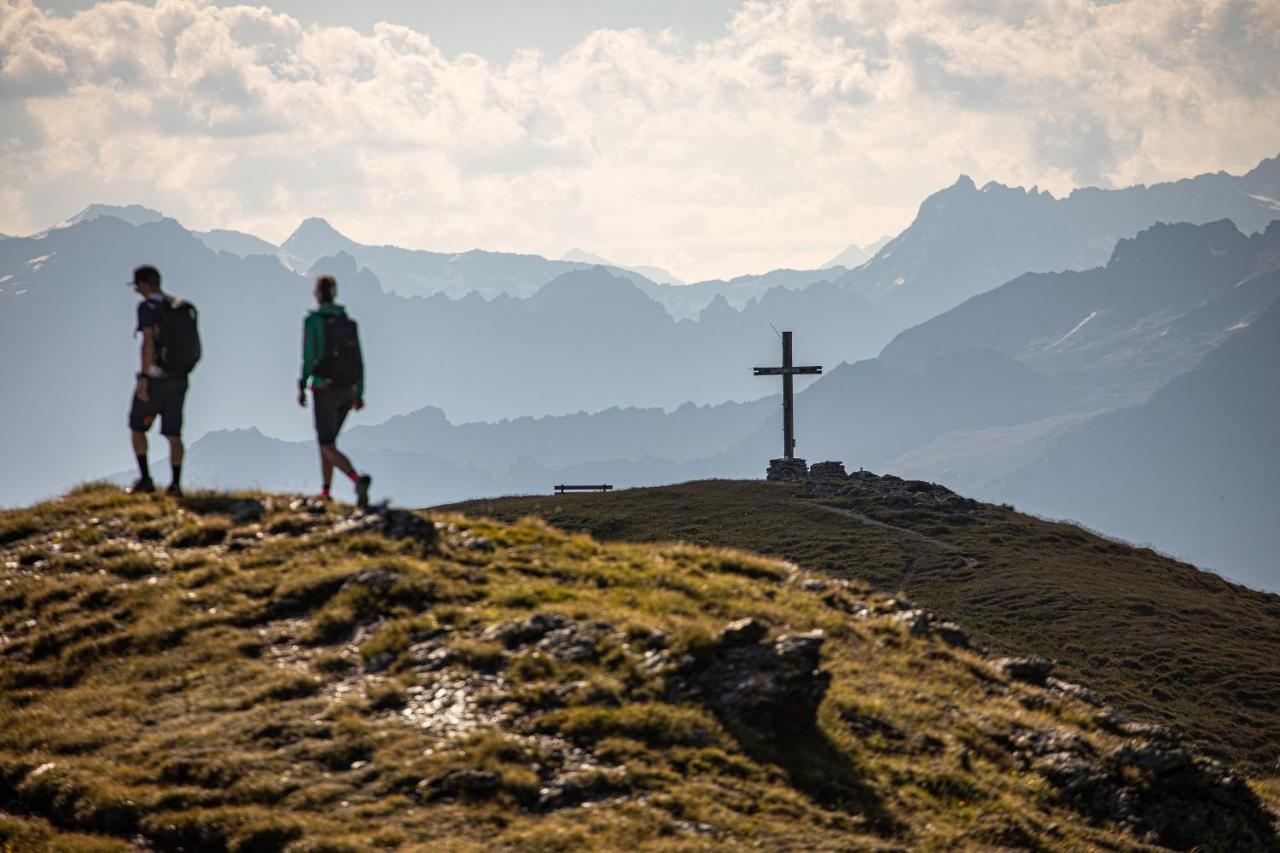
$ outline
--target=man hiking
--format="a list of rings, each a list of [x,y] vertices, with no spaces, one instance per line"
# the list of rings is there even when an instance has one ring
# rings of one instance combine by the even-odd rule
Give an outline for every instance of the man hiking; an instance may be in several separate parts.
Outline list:
[[[160,433],[168,439],[172,478],[167,494],[181,496],[181,469],[184,453],[181,435],[184,403],[188,388],[188,376],[200,358],[201,351],[195,306],[167,295],[161,291],[161,275],[155,267],[146,265],[135,269],[131,285],[142,298],[137,309],[136,332],[142,335],[140,364],[129,416],[129,426],[140,475],[130,490],[136,493],[153,493],[156,488],[149,472],[147,432],[156,418],[160,419]]]
[[[304,321],[302,368],[298,391],[298,405],[307,406],[306,390],[309,381],[313,397],[315,425],[320,452],[322,476],[322,499],[331,499],[331,482],[334,467],[343,472],[355,486],[358,507],[367,507],[371,476],[357,472],[348,457],[336,448],[336,439],[349,411],[363,409],[364,373],[356,323],[347,316],[344,308],[334,302],[338,284],[333,276],[324,275],[317,277],[314,292],[318,307],[309,312]]]

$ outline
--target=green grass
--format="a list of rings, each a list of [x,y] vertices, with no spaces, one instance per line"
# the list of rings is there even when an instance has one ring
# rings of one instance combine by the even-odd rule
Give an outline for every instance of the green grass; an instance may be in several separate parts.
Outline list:
[[[33,508],[0,516],[0,850],[127,850],[138,838],[155,849],[260,851],[487,850],[991,849],[998,846],[1138,850],[1148,847],[1121,827],[1093,821],[999,747],[1015,732],[1074,733],[1102,756],[1124,744],[1087,705],[1004,680],[979,655],[911,634],[893,618],[895,605],[860,581],[817,584],[819,576],[743,550],[601,542],[530,519],[506,523],[437,512],[439,540],[433,550],[367,530],[347,533],[351,510],[294,508],[291,497],[196,495],[181,501],[93,486]],[[706,660],[723,625],[749,615],[769,626],[771,637],[821,628],[831,685],[813,726],[783,744],[722,720],[711,708],[672,690],[676,671],[647,664],[659,649],[672,660]],[[827,546],[858,538],[788,492],[727,487],[757,511],[776,495],[777,529],[825,531],[821,569],[857,574]],[[558,657],[548,648],[501,641],[496,630],[541,614],[598,630],[587,654]],[[706,485],[678,495],[680,538],[692,539],[704,512],[728,530],[751,513],[711,499]],[[269,505],[262,521],[231,529],[231,500],[253,497]],[[904,552],[887,536],[859,552],[885,573]],[[645,495],[624,493],[608,499],[639,513]],[[583,507],[579,522],[601,505],[573,500],[554,507]],[[1258,795],[1273,801],[1273,786],[1258,782]]]
[[[788,560],[818,573],[858,579],[889,593],[902,591],[920,604],[965,626],[979,642],[1013,654],[1035,654],[1059,660],[1062,677],[1085,683],[1128,712],[1178,727],[1201,748],[1255,774],[1275,775],[1280,761],[1280,597],[1247,589],[1152,551],[1105,539],[1071,525],[1045,521],[1007,509],[983,504],[974,524],[947,523],[948,512],[888,508],[875,498],[816,500],[801,497],[803,487],[753,481],[711,481],[594,495],[509,498],[468,502],[450,509],[507,521],[535,515],[565,529],[586,531],[603,540],[682,542],[746,549]],[[919,535],[868,525],[828,508],[852,510]]]

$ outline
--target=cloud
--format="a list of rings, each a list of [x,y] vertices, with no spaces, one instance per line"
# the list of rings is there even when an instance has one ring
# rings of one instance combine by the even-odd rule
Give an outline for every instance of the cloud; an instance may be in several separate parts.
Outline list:
[[[1036,0],[796,0],[745,3],[720,39],[692,43],[667,32],[598,30],[554,61],[531,49],[498,66],[474,55],[445,56],[425,33],[383,23],[368,32],[303,24],[263,7],[221,7],[193,0],[103,3],[68,18],[47,13],[28,0],[0,0],[0,115],[15,117],[0,129],[0,163],[10,204],[0,218],[0,232],[36,231],[91,201],[139,202],[162,208],[194,227],[238,227],[280,240],[303,216],[324,215],[357,239],[451,250],[479,247],[557,254],[578,244],[627,263],[659,263],[691,278],[818,263],[843,246],[903,226],[921,197],[959,174],[1064,191],[1080,183],[1122,185],[1224,168],[1240,169],[1276,152],[1280,116],[1280,4],[1237,0]]]

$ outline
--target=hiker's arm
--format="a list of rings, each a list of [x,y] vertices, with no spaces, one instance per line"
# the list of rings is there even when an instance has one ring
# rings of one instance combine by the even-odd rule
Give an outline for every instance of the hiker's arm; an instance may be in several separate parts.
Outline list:
[[[304,322],[303,338],[302,369],[298,385],[300,404],[305,405],[305,391],[308,380],[312,377],[319,364],[323,350],[323,319],[315,315],[309,315]]]
[[[360,375],[355,386],[355,409],[363,408],[363,403],[365,386],[363,360],[361,359]]]
[[[148,397],[148,379],[155,365],[155,327],[148,326],[142,329],[142,341],[140,359],[140,367],[135,394],[141,400],[146,401]]]

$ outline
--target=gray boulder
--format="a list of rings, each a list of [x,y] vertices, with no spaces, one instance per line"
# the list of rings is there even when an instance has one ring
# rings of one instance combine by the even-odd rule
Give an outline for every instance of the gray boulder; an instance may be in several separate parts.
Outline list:
[[[1054,661],[1036,657],[1011,657],[994,660],[992,664],[1009,679],[1023,682],[1039,686],[1045,686],[1048,678],[1054,670]]]
[[[811,730],[816,724],[817,710],[830,684],[830,674],[820,668],[824,634],[820,631],[781,636],[772,642],[717,646],[699,662],[691,664],[680,675],[676,688],[677,694],[700,701],[728,723],[771,736]],[[744,638],[741,632],[729,632],[736,641]]]

